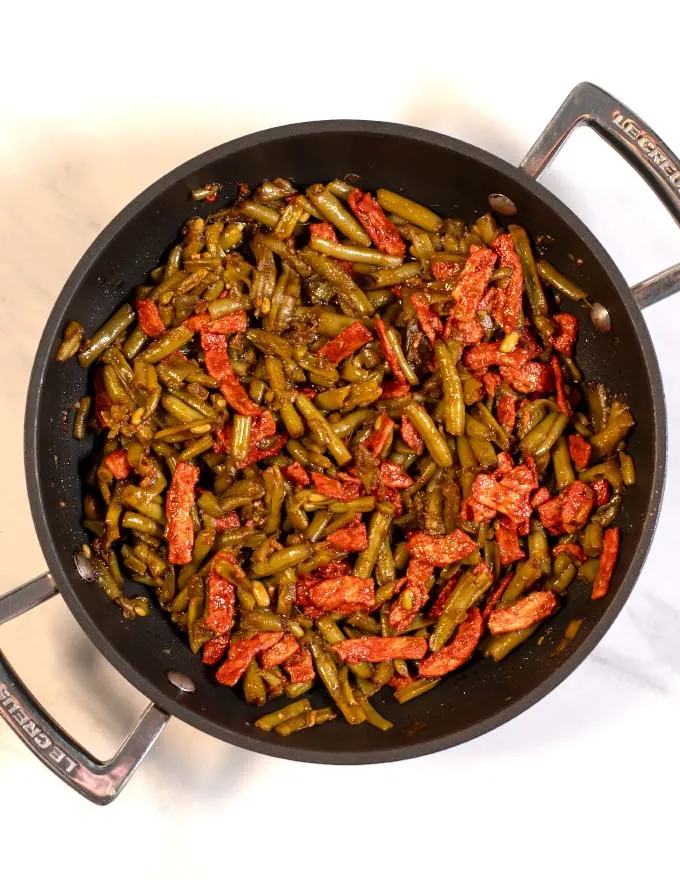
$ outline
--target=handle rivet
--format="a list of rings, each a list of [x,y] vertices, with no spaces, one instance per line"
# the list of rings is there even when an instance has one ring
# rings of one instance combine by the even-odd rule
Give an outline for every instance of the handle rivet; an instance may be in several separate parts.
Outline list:
[[[598,332],[605,334],[611,332],[611,319],[608,310],[600,303],[597,302],[593,304],[590,314],[592,324]]]
[[[184,692],[191,693],[196,690],[196,686],[192,679],[183,673],[175,670],[171,670],[166,673],[166,675],[169,681],[178,689]]]
[[[93,564],[82,552],[78,551],[73,554],[73,559],[76,570],[81,579],[87,582],[91,582],[94,581],[96,576]]]
[[[495,212],[504,216],[513,216],[517,214],[517,206],[510,198],[500,193],[493,193],[488,196],[488,201],[490,206]]]

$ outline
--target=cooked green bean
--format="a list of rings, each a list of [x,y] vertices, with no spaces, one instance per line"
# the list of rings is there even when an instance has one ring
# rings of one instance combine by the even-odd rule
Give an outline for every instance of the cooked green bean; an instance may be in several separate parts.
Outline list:
[[[555,269],[550,263],[543,259],[536,261],[536,269],[540,278],[560,293],[575,301],[583,300],[588,296],[585,292]]]
[[[78,356],[79,363],[83,367],[88,367],[123,333],[136,317],[134,309],[126,302],[114,314],[85,344]]]
[[[443,224],[442,219],[432,211],[417,203],[392,191],[382,188],[377,190],[376,196],[379,203],[384,210],[393,213],[415,225],[430,232],[438,232]]]
[[[508,229],[521,262],[526,289],[528,298],[535,316],[543,316],[547,314],[547,302],[541,285],[533,255],[530,241],[526,232],[522,227],[510,224]]]
[[[330,190],[320,185],[316,185],[307,189],[307,195],[314,206],[322,215],[334,225],[348,238],[359,245],[368,248],[371,244],[371,239],[356,219]]]
[[[413,423],[420,434],[433,460],[442,467],[450,467],[453,462],[450,451],[441,433],[425,409],[415,402],[410,402],[404,407],[404,412]]]
[[[372,248],[351,245],[344,245],[313,237],[310,243],[310,247],[326,255],[337,259],[389,268],[398,268],[401,264],[401,259],[381,252]]]

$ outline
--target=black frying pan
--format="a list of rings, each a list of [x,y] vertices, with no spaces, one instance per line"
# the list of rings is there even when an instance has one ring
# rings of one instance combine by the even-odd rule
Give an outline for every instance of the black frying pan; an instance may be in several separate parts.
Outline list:
[[[36,703],[0,652],[0,714],[49,768],[94,802],[107,803],[117,795],[172,715],[216,737],[254,751],[304,761],[344,764],[399,760],[450,747],[497,727],[542,698],[568,675],[598,643],[623,606],[637,578],[653,536],[662,493],[666,453],[665,407],[658,364],[640,308],[680,288],[680,265],[630,289],[598,241],[570,211],[535,180],[576,125],[591,125],[640,172],[680,223],[680,164],[664,144],[625,107],[595,86],[583,84],[574,89],[518,169],[478,148],[437,133],[380,122],[332,121],[287,126],[254,134],[215,148],[171,172],[140,195],[109,224],[79,262],[57,300],[39,344],[30,383],[25,423],[25,464],[33,519],[51,572],[0,598],[0,624],[59,592],[98,650],[152,703],[116,757],[104,765],[83,751]],[[189,189],[214,180],[225,183],[217,207],[235,197],[237,180],[255,183],[272,176],[286,176],[301,185],[350,173],[359,174],[363,190],[382,186],[400,191],[446,215],[476,216],[485,211],[489,193],[503,193],[517,204],[519,221],[532,232],[554,238],[548,257],[564,274],[574,275],[573,253],[585,261],[577,280],[610,313],[612,332],[604,336],[583,320],[576,356],[587,375],[601,378],[613,392],[627,396],[637,421],[628,447],[636,462],[638,483],[629,490],[620,520],[624,535],[612,589],[603,601],[590,602],[588,584],[576,589],[540,644],[537,636],[496,666],[490,658],[473,661],[424,697],[400,707],[391,700],[380,708],[395,724],[386,734],[366,725],[355,727],[338,724],[307,730],[285,740],[260,732],[252,723],[262,710],[246,704],[239,695],[214,683],[214,672],[189,652],[180,634],[161,612],[128,623],[100,589],[83,581],[74,564],[74,552],[86,538],[81,526],[81,467],[91,448],[72,439],[63,415],[86,390],[86,374],[75,361],[60,365],[53,360],[66,321],[76,318],[91,332],[123,301],[159,259],[190,212]],[[572,617],[583,617],[585,621],[573,646],[553,659],[552,650]]]

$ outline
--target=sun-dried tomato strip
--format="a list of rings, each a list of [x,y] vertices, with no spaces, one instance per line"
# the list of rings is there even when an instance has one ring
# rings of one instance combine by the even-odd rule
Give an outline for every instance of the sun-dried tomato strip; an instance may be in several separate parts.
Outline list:
[[[374,582],[372,578],[362,578],[349,575],[332,578],[317,581],[309,587],[309,597],[310,603],[319,609],[326,611],[333,611],[348,606],[367,609],[371,608],[375,601]]]
[[[298,653],[300,647],[295,637],[290,633],[285,633],[280,641],[276,644],[262,653],[260,661],[262,668],[267,669],[273,668],[289,660]]]
[[[438,567],[444,567],[460,560],[467,556],[476,549],[475,543],[462,529],[455,529],[449,534],[442,537],[433,536],[423,531],[416,532],[410,536],[407,542],[407,548],[412,557]]]
[[[512,434],[514,430],[517,416],[516,405],[516,400],[508,394],[501,395],[496,406],[496,414],[498,422],[505,430],[508,434]]]
[[[558,326],[558,333],[552,337],[551,342],[555,349],[564,355],[571,356],[578,332],[578,319],[574,316],[568,313],[558,313],[552,316],[553,320]]]
[[[214,526],[215,530],[218,534],[232,529],[239,528],[241,524],[239,516],[234,510],[228,514],[222,517],[216,518],[214,522]]]
[[[396,423],[384,413],[380,413],[377,418],[373,430],[366,439],[363,445],[376,457],[380,456],[391,439]]]
[[[354,479],[344,474],[345,480],[341,483],[339,479],[332,478],[317,472],[312,472],[311,477],[315,488],[318,493],[337,500],[344,501],[349,501],[358,498],[362,493],[362,484],[359,478]]]
[[[184,462],[178,462],[167,492],[166,501],[166,509],[167,525],[166,536],[168,543],[168,561],[172,564],[184,565],[191,561],[194,538],[193,524],[191,514],[191,509],[194,503],[195,487],[199,477],[199,468]]]
[[[315,570],[315,576],[319,579],[324,579],[339,577],[349,574],[351,567],[348,563],[342,560],[335,560],[320,567]]]
[[[550,365],[541,363],[537,361],[529,361],[519,366],[500,366],[501,376],[513,389],[521,393],[527,394],[539,392],[544,393],[550,392],[554,389],[555,379],[553,371]]]
[[[518,536],[517,525],[509,524],[497,525],[495,533],[499,551],[499,556],[501,565],[508,565],[525,558],[525,553],[520,546]]]
[[[284,477],[298,487],[305,487],[310,485],[311,481],[310,477],[302,465],[299,462],[295,461],[283,469]]]
[[[493,310],[493,316],[505,333],[509,333],[519,330],[522,322],[522,300],[523,278],[522,268],[520,259],[515,249],[511,236],[507,234],[500,234],[492,241],[491,246],[499,256],[499,268],[510,268],[511,274],[506,289],[497,289],[495,306]]]
[[[458,627],[455,635],[450,644],[425,658],[419,665],[419,674],[424,677],[432,678],[444,675],[458,668],[468,661],[474,652],[483,634],[485,622],[479,609],[475,607],[470,610],[465,619]]]
[[[284,669],[288,673],[291,683],[300,683],[313,681],[315,677],[315,673],[312,656],[310,652],[307,648],[302,648],[284,664]]]
[[[526,465],[520,465],[504,476],[498,481],[488,474],[478,474],[472,485],[470,500],[485,508],[505,514],[516,523],[526,520],[531,515],[531,508],[529,500],[531,491],[536,487],[535,476]],[[480,518],[475,516],[476,521],[489,520],[488,513]]]
[[[396,599],[392,606],[389,616],[390,626],[398,633],[408,626],[427,602],[429,594],[426,588],[427,582],[434,572],[434,566],[428,563],[422,562],[417,559],[411,559],[408,566],[406,580],[403,591]],[[405,603],[407,592],[410,601]]]
[[[261,440],[276,434],[276,423],[271,413],[267,410],[262,410],[253,416],[251,424],[250,445],[253,446]],[[219,453],[230,451],[233,427],[229,424],[215,432],[216,439],[214,446],[214,451]]]
[[[212,319],[208,313],[193,315],[184,321],[184,325],[197,332],[228,335],[245,332],[248,327],[247,313],[243,310],[239,310],[216,319]]]
[[[331,646],[332,650],[343,663],[372,662],[382,662],[395,659],[414,660],[422,659],[427,651],[427,640],[423,637],[404,636],[388,637],[368,637],[348,639]]]
[[[159,311],[156,303],[148,299],[143,300],[138,300],[135,305],[140,326],[144,333],[149,337],[156,338],[165,332],[166,328]]]
[[[552,355],[550,363],[553,371],[555,385],[557,406],[564,415],[571,416],[572,409],[565,394],[563,374],[559,359],[556,355]]]
[[[126,450],[122,449],[118,449],[108,454],[104,460],[104,464],[111,472],[117,480],[124,480],[130,475],[131,468]]]
[[[474,319],[483,296],[489,283],[497,258],[493,250],[485,247],[476,247],[472,245],[470,249],[470,253],[458,277],[453,296],[455,303],[452,313],[454,319],[458,322],[468,322]]]
[[[510,570],[487,597],[482,614],[484,620],[487,621],[490,615],[497,605],[512,579],[514,575]]]
[[[381,481],[386,487],[398,489],[403,489],[408,488],[413,485],[414,481],[408,474],[404,472],[401,466],[394,462],[386,460],[382,460],[379,466],[379,473]]]
[[[434,256],[431,260],[431,270],[433,275],[436,280],[442,280],[446,281],[451,280],[459,276],[462,270],[461,264],[453,261],[438,259]]]
[[[220,661],[226,651],[230,641],[231,635],[229,632],[224,635],[215,636],[204,644],[202,654],[202,662],[207,665],[213,665]]]
[[[414,307],[419,325],[433,347],[438,338],[442,337],[443,331],[443,325],[441,320],[438,315],[434,312],[423,296],[416,294],[412,294],[411,301]]]
[[[396,380],[400,386],[410,386],[402,370],[391,342],[387,334],[387,328],[381,318],[375,318],[375,328],[379,338],[381,347],[385,358]]]
[[[349,525],[334,532],[328,536],[327,541],[328,545],[338,550],[345,552],[362,552],[368,545],[367,529],[365,524],[362,520],[360,514],[357,514],[355,520]]]
[[[595,495],[595,502],[598,507],[608,502],[610,497],[610,487],[608,481],[601,477],[594,480],[589,484]]]
[[[603,598],[607,593],[609,589],[614,568],[618,557],[620,545],[620,529],[616,527],[605,529],[603,536],[603,547],[600,559],[600,565],[593,586],[592,599],[596,599]]]
[[[590,486],[580,481],[576,480],[567,487],[559,496],[562,503],[561,513],[564,530],[568,532],[574,532],[586,526],[595,502],[595,494]]]
[[[283,633],[275,632],[261,632],[249,638],[231,642],[227,659],[217,671],[216,678],[219,683],[228,686],[234,686],[239,680],[252,660],[257,654],[270,648],[279,642],[283,637]]]
[[[205,625],[218,635],[224,635],[232,629],[234,623],[235,601],[235,586],[228,580],[220,575],[215,568],[215,563],[221,556],[238,565],[236,558],[232,554],[222,551],[215,556],[208,575],[205,602]]]
[[[403,257],[406,249],[405,243],[401,237],[396,226],[388,219],[382,208],[370,193],[363,193],[357,188],[348,194],[348,202],[353,212],[369,236],[374,245],[382,252],[394,256]]]
[[[552,549],[552,556],[555,558],[562,553],[567,553],[579,562],[582,563],[586,561],[586,556],[581,546],[578,544],[569,542],[571,543],[564,543],[555,545]]]
[[[580,470],[587,468],[591,458],[592,450],[591,444],[579,434],[573,434],[568,437],[568,445],[571,459],[576,467]]]
[[[492,635],[496,635],[523,630],[543,620],[552,614],[559,605],[553,591],[536,591],[520,599],[515,603],[507,607],[494,609],[489,616],[488,623],[489,630]]]
[[[500,348],[501,342],[480,342],[464,352],[463,360],[465,367],[475,372],[480,372],[492,366],[501,366],[513,368],[519,367],[529,360],[529,356],[526,350],[519,346],[512,352],[502,352]]]
[[[405,444],[418,454],[422,453],[424,447],[424,443],[421,436],[407,415],[402,415],[401,420],[400,433]]]
[[[332,363],[336,364],[353,354],[360,348],[373,339],[373,335],[360,321],[356,321],[319,349],[317,354],[325,358]]]
[[[339,240],[333,226],[328,221],[309,224],[309,231],[311,236],[333,243],[339,243]]]

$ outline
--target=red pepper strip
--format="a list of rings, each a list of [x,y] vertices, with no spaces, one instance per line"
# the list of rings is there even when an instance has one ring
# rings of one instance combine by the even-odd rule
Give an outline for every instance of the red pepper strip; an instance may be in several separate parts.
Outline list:
[[[167,523],[166,536],[168,543],[168,561],[172,564],[184,565],[191,561],[194,539],[193,524],[191,516],[191,509],[194,503],[194,488],[199,477],[199,468],[184,462],[178,462],[170,485],[167,492],[166,503],[166,511]]]
[[[309,224],[309,229],[311,236],[333,243],[339,243],[337,235],[333,226],[328,221]]]
[[[251,424],[250,444],[251,446],[264,439],[276,434],[276,423],[271,413],[267,410],[262,410],[253,416]],[[230,451],[233,427],[229,424],[215,432],[216,439],[214,445],[214,451],[220,453]]]
[[[438,338],[442,337],[443,331],[443,325],[440,318],[431,308],[425,299],[420,294],[412,294],[411,301],[414,307],[419,325],[433,347]]]
[[[348,194],[348,202],[355,215],[375,246],[382,252],[394,256],[403,257],[406,249],[405,244],[399,233],[397,228],[387,217],[379,204],[370,193],[363,193],[357,188]]]
[[[618,556],[620,544],[620,529],[616,527],[605,529],[603,537],[603,546],[602,553],[600,557],[600,566],[593,585],[592,599],[598,599],[604,597],[607,593],[609,589],[612,575]]]
[[[435,653],[431,654],[419,664],[419,674],[424,677],[435,678],[451,672],[458,668],[470,659],[476,648],[483,634],[485,622],[479,609],[475,607],[470,610],[465,619],[458,627],[454,638],[451,643]]]
[[[158,309],[156,303],[151,300],[145,299],[136,301],[135,306],[140,327],[147,336],[154,338],[159,336],[165,332],[166,328]]]
[[[408,488],[413,485],[414,481],[408,474],[404,472],[400,465],[388,460],[384,460],[380,462],[379,470],[381,482],[388,488],[403,489]]]
[[[389,618],[390,626],[398,633],[408,626],[427,602],[429,595],[425,585],[434,572],[434,566],[416,559],[410,559],[408,567],[404,591],[410,591],[411,597],[411,608],[407,610],[402,603],[403,592],[395,601],[390,611]]]
[[[457,321],[451,313],[447,319],[444,330],[443,336],[445,340],[452,338],[460,340],[464,346],[479,344],[484,337],[485,333],[484,328],[477,318],[469,321]]]
[[[491,250],[485,247],[476,247],[472,245],[470,249],[470,253],[457,280],[453,295],[455,303],[452,314],[455,321],[465,323],[474,319],[483,296],[489,283],[498,256]]]
[[[224,635],[232,629],[234,622],[235,598],[235,586],[216,571],[214,563],[219,558],[224,558],[236,564],[236,558],[231,554],[224,551],[216,555],[211,566],[208,578],[206,594],[205,625],[219,635]]]
[[[444,567],[460,560],[475,550],[476,546],[474,542],[462,529],[455,529],[449,534],[442,537],[432,536],[425,532],[421,531],[413,533],[407,541],[407,548],[412,557],[435,566]]]
[[[385,413],[380,413],[377,417],[373,431],[366,439],[363,444],[374,456],[379,457],[391,439],[396,423],[389,418]]]
[[[348,563],[342,560],[335,560],[325,565],[321,566],[314,571],[318,579],[328,579],[343,576],[349,574],[351,567]]]
[[[360,513],[351,524],[332,533],[327,539],[327,544],[335,549],[345,552],[362,552],[368,545],[368,541],[366,525],[362,522]]]
[[[513,578],[513,572],[508,572],[505,576],[494,589],[488,597],[485,604],[482,614],[484,620],[487,621],[492,611],[493,611]]]
[[[482,382],[486,395],[491,398],[495,398],[496,391],[501,382],[500,376],[496,372],[486,371],[482,377]]]
[[[382,399],[391,399],[405,397],[410,391],[410,386],[407,382],[403,382],[397,378],[383,383],[383,392],[381,396]]]
[[[259,653],[266,650],[279,642],[283,637],[283,633],[275,632],[260,632],[250,638],[231,642],[227,659],[217,671],[216,678],[218,682],[227,686],[234,686],[242,676],[249,664],[255,657]]]
[[[495,535],[499,550],[500,563],[504,566],[509,565],[518,560],[524,559],[526,555],[519,545],[517,526],[509,523],[506,525],[505,523],[496,525]]]
[[[609,484],[605,478],[597,478],[590,484],[591,488],[595,493],[595,502],[597,507],[607,503],[609,501],[610,493],[610,489]]]
[[[311,477],[317,492],[327,497],[342,501],[349,501],[358,498],[361,494],[362,483],[360,479],[356,478],[352,478],[348,475],[344,475],[347,479],[342,483],[337,479],[331,478],[317,472],[312,472]]]
[[[238,514],[234,511],[233,511],[226,515],[226,516],[215,519],[214,524],[215,531],[219,534],[232,529],[239,528],[241,524]]]
[[[559,331],[551,340],[552,344],[556,350],[565,355],[571,356],[578,332],[578,319],[574,316],[568,313],[558,313],[552,316],[554,322],[558,325]]]
[[[527,519],[531,514],[531,509],[529,501],[531,491],[535,486],[534,476],[526,466],[522,465],[515,468],[498,482],[491,476],[487,474],[478,474],[473,483],[470,499],[486,508],[505,514],[515,523],[519,523]],[[475,521],[483,521],[489,518],[485,515],[481,520],[475,517]]]
[[[496,303],[493,312],[493,317],[506,334],[518,330],[522,322],[522,300],[523,276],[521,262],[509,234],[501,234],[492,241],[491,246],[499,256],[499,268],[511,268],[511,273],[508,285],[505,289],[498,288],[496,294]]]
[[[229,360],[226,337],[222,334],[216,334],[205,332],[201,332],[200,336],[201,344],[204,352],[204,356],[206,371],[212,376],[222,381],[235,377]]]
[[[584,563],[586,561],[586,557],[580,545],[575,543],[561,543],[563,544],[558,544],[552,548],[552,556],[555,558],[562,553],[569,553],[574,559],[580,563]]]
[[[595,494],[590,486],[580,481],[576,480],[567,487],[560,495],[562,503],[561,515],[564,529],[568,532],[574,532],[586,526],[595,502]]]
[[[127,478],[131,469],[126,450],[122,449],[118,449],[108,454],[104,461],[105,466],[110,470],[114,477],[118,480],[123,480]]]
[[[526,350],[518,346],[513,352],[505,353],[500,350],[501,342],[483,342],[475,345],[465,352],[463,358],[464,365],[471,371],[480,372],[492,366],[519,367],[530,359]]]
[[[302,648],[284,664],[284,669],[288,673],[291,683],[300,683],[313,681],[315,677],[315,673],[312,656],[308,649]]]
[[[293,483],[298,487],[305,487],[310,485],[311,480],[304,468],[299,462],[295,461],[283,469],[283,473],[287,480]]]
[[[375,318],[375,328],[378,334],[382,350],[385,357],[395,378],[399,384],[408,386],[409,384],[400,366],[386,331],[386,326],[380,318]]]
[[[433,257],[431,260],[431,272],[436,280],[448,281],[458,277],[462,269],[462,265],[456,262],[443,260]]]
[[[549,491],[546,487],[542,487],[536,491],[531,498],[531,507],[536,508],[543,504],[551,499],[551,495]]]
[[[285,633],[283,637],[277,644],[263,652],[261,658],[261,665],[263,669],[271,669],[287,661],[297,654],[300,648],[296,639],[291,633]]]
[[[317,354],[326,358],[329,362],[336,364],[355,353],[359,349],[373,339],[373,335],[360,321],[356,321],[319,349]]]
[[[202,654],[202,663],[209,665],[213,665],[220,661],[227,649],[231,638],[230,633],[224,635],[216,636],[205,643]]]
[[[411,421],[406,415],[402,415],[401,420],[400,432],[403,440],[406,445],[418,454],[422,453],[424,447],[424,443],[419,433]]]
[[[220,392],[223,396],[231,408],[240,415],[247,415],[256,416],[261,413],[261,409],[252,401],[236,376],[232,373],[232,377],[222,382],[220,386]]]
[[[573,434],[568,437],[568,445],[571,458],[577,469],[582,470],[588,467],[592,452],[591,444],[579,434]]]
[[[516,400],[509,395],[504,395],[500,397],[496,406],[496,414],[498,422],[505,430],[508,434],[512,434],[514,431],[517,417]]]
[[[369,636],[342,641],[331,646],[331,650],[336,654],[340,661],[346,663],[371,662],[382,662],[394,659],[415,660],[423,659],[427,651],[427,640],[423,637],[404,636],[388,637]]]
[[[213,334],[234,334],[246,331],[248,326],[247,314],[244,310],[240,310],[216,319],[212,319],[209,314],[193,315],[184,321],[184,325],[197,332],[207,332]]]
[[[453,575],[441,589],[431,607],[427,615],[429,618],[436,619],[440,616],[447,602],[449,597],[457,585],[460,575]]]
[[[313,583],[309,589],[309,598],[312,605],[325,611],[333,611],[346,606],[351,606],[356,610],[363,608],[371,608],[375,600],[373,579],[346,575],[339,577],[326,579]]]
[[[517,367],[501,366],[500,370],[501,376],[512,388],[521,393],[527,394],[536,392],[547,393],[554,389],[555,379],[553,371],[549,365],[534,361],[529,361]]]
[[[549,361],[554,374],[556,393],[556,398],[557,406],[564,415],[571,416],[572,409],[565,395],[564,386],[564,382],[562,370],[558,357],[554,354]]]
[[[559,605],[553,591],[536,591],[520,599],[512,605],[492,611],[488,620],[488,627],[492,635],[496,635],[523,630],[543,620],[552,614]]]

